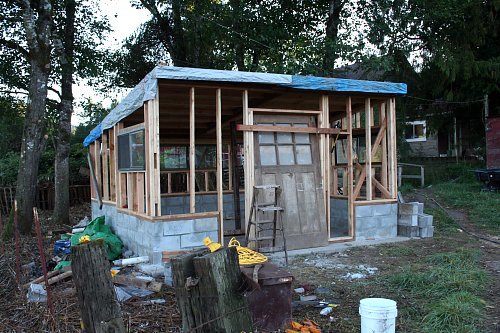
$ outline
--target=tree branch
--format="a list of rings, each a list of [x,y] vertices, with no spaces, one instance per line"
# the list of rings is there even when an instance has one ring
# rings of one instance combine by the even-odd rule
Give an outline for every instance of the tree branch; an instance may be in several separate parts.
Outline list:
[[[6,47],[19,52],[25,59],[28,59],[29,52],[24,48],[16,42],[12,40],[8,40],[6,39],[0,38],[0,45],[2,45],[6,46]]]

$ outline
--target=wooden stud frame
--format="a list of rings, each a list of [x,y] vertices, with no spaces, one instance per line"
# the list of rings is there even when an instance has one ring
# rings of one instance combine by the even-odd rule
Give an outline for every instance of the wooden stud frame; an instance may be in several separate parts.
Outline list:
[[[189,157],[189,171],[190,169],[189,178],[189,184],[190,206],[190,213],[196,213],[195,202],[195,89],[193,86],[190,90],[190,104],[189,114],[190,120],[190,134]]]
[[[330,135],[327,133],[320,135],[320,155],[322,175],[322,183],[324,200],[325,216],[327,227],[328,236],[330,233],[330,164]],[[321,112],[318,116],[319,124],[318,123],[320,129],[325,128],[329,129],[329,96],[325,95],[320,97],[319,106]]]
[[[368,201],[372,200],[372,178],[373,174],[372,170],[371,137],[372,112],[372,110],[370,103],[370,99],[366,97],[365,102],[365,145],[366,149],[365,158],[366,180],[366,198]]]
[[[224,240],[223,215],[223,186],[222,163],[222,132],[221,115],[222,111],[221,96],[221,89],[216,89],[216,130],[217,152],[217,158],[216,156],[217,164],[217,200],[219,227],[219,243],[223,244]]]
[[[353,176],[354,172],[352,154],[353,150],[352,129],[352,104],[351,97],[348,97],[346,101],[346,107],[347,129],[349,133],[347,140],[347,150],[348,148],[347,159],[348,163],[347,168],[348,181],[347,182],[348,204],[348,222],[349,236],[354,239],[355,233],[355,224],[354,209],[353,180]]]
[[[108,202],[110,198],[109,193],[109,174],[108,151],[108,135],[107,131],[104,131],[102,135],[102,174],[103,200]]]
[[[247,230],[247,225],[250,217],[249,214],[251,207],[251,203],[253,195],[254,173],[254,133],[250,131],[246,131],[244,134],[244,166],[245,188],[245,221],[244,230]],[[253,125],[253,113],[248,107],[248,90],[243,91],[243,121],[244,125]]]

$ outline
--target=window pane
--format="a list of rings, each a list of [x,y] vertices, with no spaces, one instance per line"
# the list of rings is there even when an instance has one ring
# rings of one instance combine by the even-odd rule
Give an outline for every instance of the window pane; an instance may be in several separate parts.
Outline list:
[[[310,135],[306,133],[295,133],[295,143],[310,143]],[[294,127],[307,128],[308,126],[308,124],[296,123],[298,124],[294,124]]]
[[[405,137],[406,139],[410,139],[414,138],[413,133],[413,125],[411,124],[406,124],[405,127]]]
[[[294,165],[295,163],[293,151],[293,146],[291,145],[282,145],[278,146],[279,157],[279,161],[280,165]]]
[[[141,131],[130,134],[131,156],[131,167],[136,168],[145,168],[144,147],[144,131]]]
[[[415,137],[417,138],[421,138],[425,137],[424,134],[424,125],[422,124],[417,124],[415,125],[414,126]]]
[[[122,135],[118,136],[118,163],[119,169],[128,169],[130,166],[130,145],[128,133],[124,135]]]
[[[187,162],[187,147],[177,146],[165,146],[160,148],[160,160],[161,170],[172,169],[185,169],[188,167]]]
[[[292,133],[288,133],[278,132],[277,135],[277,142],[280,143],[292,143]],[[290,124],[283,123],[279,123],[275,125],[277,126],[284,127],[289,127],[292,125]]]
[[[302,165],[307,165],[312,164],[311,150],[311,146],[309,145],[296,145],[296,150],[297,164]]]
[[[272,146],[260,146],[260,155],[261,165],[277,165],[276,158],[276,154],[275,147],[274,145]]]
[[[258,135],[259,143],[274,143],[274,133],[270,132],[258,132]],[[274,124],[257,124],[260,126],[271,126]]]
[[[216,145],[196,145],[195,149],[196,153],[196,158],[195,169],[203,169],[216,168]]]

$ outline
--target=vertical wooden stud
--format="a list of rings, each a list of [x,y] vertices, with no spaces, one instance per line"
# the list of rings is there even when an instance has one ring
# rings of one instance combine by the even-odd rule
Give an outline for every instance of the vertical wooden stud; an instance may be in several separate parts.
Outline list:
[[[366,200],[372,200],[372,175],[373,175],[372,171],[371,162],[372,158],[371,149],[371,112],[370,99],[366,97],[365,102],[365,142],[366,150],[365,157],[366,179],[365,183],[366,191]]]
[[[396,107],[395,102],[396,104],[395,98],[392,98],[392,106],[391,110],[392,114],[392,128],[393,126],[392,138],[394,145],[392,153],[393,155],[393,161],[394,165],[393,169],[394,171],[394,175],[396,174],[397,166],[397,155],[396,134]],[[398,192],[397,182],[394,182],[395,186],[393,193],[393,199],[397,199],[397,190]]]
[[[222,165],[222,131],[221,114],[222,110],[221,101],[221,89],[217,89],[216,94],[216,131],[217,153],[217,201],[219,217],[219,243],[223,244],[224,240],[223,211],[223,188]]]
[[[88,148],[91,160],[92,166],[95,166],[95,147],[96,141],[88,146]],[[91,198],[93,199],[97,199],[97,193],[96,189],[92,180],[92,176],[90,176],[91,192]]]
[[[106,130],[105,130],[102,135],[102,176],[103,196],[103,200],[109,201],[109,174],[108,153],[108,136]]]
[[[150,127],[150,109],[151,102],[144,103],[144,118],[145,134],[144,132],[145,140],[145,201],[146,215],[153,216],[152,211],[152,206],[154,209],[154,203],[152,203],[151,187],[151,183],[153,178],[152,169],[151,146],[150,142],[151,138]]]
[[[135,195],[136,199],[135,200],[137,203],[137,210],[135,210],[139,213],[144,213],[145,209],[145,173],[143,172],[138,172],[137,174],[136,172]]]
[[[382,139],[381,148],[382,152],[381,171],[381,184],[385,187],[387,188],[388,184],[387,165],[388,152],[387,151],[387,135],[384,135]],[[382,124],[386,118],[386,103],[383,102],[379,104],[380,120],[380,124]],[[386,128],[390,126],[390,124],[386,127]]]
[[[195,89],[193,86],[190,90],[190,114],[189,112],[190,120],[190,133],[189,164],[189,176],[190,182],[189,180],[190,187],[189,185],[190,208],[190,213],[196,213],[195,202],[195,141]]]
[[[96,140],[94,145],[95,151],[94,155],[95,159],[94,158],[95,168],[94,167],[98,187],[98,193],[102,193],[102,175],[101,154],[101,142],[97,140]]]
[[[122,191],[126,191],[126,187],[122,187],[121,175],[119,170],[118,155],[119,157],[118,149],[119,151],[118,138],[119,130],[123,128],[123,123],[117,123],[114,128],[115,128],[114,132],[115,142],[115,147],[114,155],[116,163],[115,164],[115,171],[116,193],[116,206],[120,208],[122,208],[126,201],[122,200],[123,196],[123,195]]]
[[[322,182],[324,201],[325,217],[327,226],[326,230],[330,236],[330,170],[331,166],[330,159],[330,134],[321,134],[320,141],[320,156],[322,175]],[[320,123],[319,126],[321,128],[329,128],[329,96],[324,95],[320,97],[320,109],[321,113],[319,116]]]
[[[254,178],[254,170],[253,159],[254,151],[253,132],[249,131],[244,132],[244,166],[245,188],[245,230],[247,230],[247,226],[250,216],[249,216],[251,205],[252,198],[253,194]],[[245,125],[253,125],[253,115],[250,111],[248,107],[248,89],[243,92],[243,121]]]
[[[348,220],[349,236],[355,237],[355,228],[354,209],[353,186],[353,163],[352,154],[353,150],[352,135],[352,112],[351,97],[348,97],[346,102],[347,124],[347,130],[348,134],[347,139],[347,189],[345,187],[343,191],[347,190],[348,199]]]
[[[155,216],[161,216],[161,198],[160,175],[160,137],[159,126],[160,120],[159,111],[159,91],[157,87],[155,99],[152,101],[153,105],[154,114],[153,115],[153,122],[154,134],[153,141],[154,143],[152,155],[153,155],[154,185],[155,185],[154,190],[155,201],[154,208]]]
[[[116,173],[115,164],[116,164],[115,147],[116,140],[115,133],[115,127],[109,129],[109,170],[110,200],[116,203]]]
[[[127,208],[131,210],[136,211],[136,206],[137,206],[136,202],[135,189],[135,173],[129,172],[126,173],[127,181]]]

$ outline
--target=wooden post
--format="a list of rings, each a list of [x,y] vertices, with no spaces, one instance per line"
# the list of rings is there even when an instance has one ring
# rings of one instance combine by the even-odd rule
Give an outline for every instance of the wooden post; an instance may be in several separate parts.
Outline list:
[[[382,143],[381,150],[382,148],[381,178],[381,182],[383,186],[387,188],[388,187],[387,162],[387,137],[385,134],[382,139]],[[380,123],[382,126],[382,124],[386,118],[386,103],[381,103],[379,104],[380,118]]]
[[[118,154],[119,146],[118,145],[118,135],[119,131],[123,128],[123,123],[117,123],[114,128],[115,147],[117,147],[118,149],[115,148],[114,156],[115,160],[115,173],[116,195],[116,205],[118,208],[122,208],[124,204],[124,202],[122,199],[123,196],[122,191],[125,191],[126,189],[122,187],[121,181],[121,177],[119,169]]]
[[[91,333],[100,333],[125,332],[119,304],[117,300],[111,276],[109,263],[107,260],[103,241],[98,240],[72,247],[72,264],[73,278],[77,294],[83,324],[86,332]]]
[[[244,166],[245,188],[245,230],[247,230],[247,224],[249,220],[250,216],[250,211],[253,194],[254,178],[254,167],[253,163],[254,151],[254,141],[253,132],[247,130],[244,134]],[[243,121],[244,125],[253,125],[253,113],[249,110],[248,105],[248,90],[243,91]]]
[[[392,155],[392,159],[393,167],[392,165],[393,188],[390,192],[393,199],[397,199],[397,194],[398,188],[396,179],[397,165],[397,156],[396,133],[396,119],[395,102],[395,98],[390,98],[391,104],[390,108],[391,118],[391,125],[392,129],[391,134],[391,140],[393,145],[391,153]]]
[[[88,152],[89,158],[88,156],[89,166],[89,170],[93,170],[95,165],[94,161],[95,159],[95,149],[94,145],[97,144],[94,142],[88,146]],[[97,199],[97,186],[98,185],[94,184],[93,177],[91,172],[89,172],[90,174],[91,194],[91,198],[93,199]],[[7,204],[7,199],[6,202]]]
[[[236,131],[236,122],[232,121],[230,124],[231,133],[230,156],[232,163],[232,175],[229,176],[233,178],[233,204],[235,224],[235,230],[242,230],[241,222],[240,205],[240,194],[239,190],[240,184],[240,179],[239,160],[237,156],[238,152],[237,140]]]
[[[109,174],[110,196],[110,200],[116,203],[116,173],[115,166],[116,162],[115,153],[115,145],[116,141],[115,132],[115,127],[117,126],[112,127],[114,128],[109,129]]]
[[[234,246],[201,256],[192,253],[171,258],[174,287],[176,291],[176,296],[182,316],[183,326],[183,332],[247,332],[252,331],[250,315],[247,302],[239,290],[241,286],[241,273],[239,265],[237,252]],[[190,283],[195,281],[195,277],[199,278],[197,283]]]
[[[108,136],[105,130],[102,136],[102,178],[103,196],[103,200],[108,201],[109,201],[109,174],[108,153]]]
[[[224,240],[223,209],[223,189],[222,166],[222,135],[221,114],[222,110],[221,99],[221,89],[216,89],[216,131],[217,153],[217,159],[216,157],[217,165],[217,200],[219,216],[219,243],[223,244]]]
[[[366,200],[372,200],[372,174],[373,176],[371,162],[372,158],[371,149],[371,127],[372,119],[371,115],[372,115],[370,103],[370,99],[366,97],[365,102],[365,143],[366,149],[365,158],[366,180],[365,184],[366,190]]]
[[[352,112],[351,97],[348,97],[346,103],[347,129],[348,133],[347,140],[347,170],[348,180],[347,184],[348,206],[348,222],[349,236],[355,237],[355,230],[354,207],[353,186],[353,172],[354,174],[353,165],[352,151],[353,146],[352,139]],[[345,173],[344,176],[345,179]]]
[[[321,150],[320,159],[322,174],[322,183],[324,200],[324,204],[326,223],[327,227],[328,235],[330,235],[330,170],[330,134],[321,134],[320,141],[320,148]],[[320,97],[320,101],[319,105],[321,113],[319,117],[320,122],[318,128],[329,128],[329,96],[324,95]]]
[[[189,160],[189,185],[190,209],[190,213],[196,213],[195,202],[195,160],[196,156],[195,151],[195,89],[194,87],[190,89],[190,114],[190,137]]]

